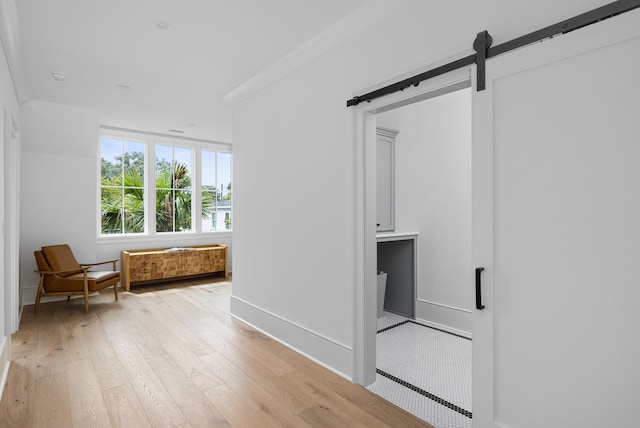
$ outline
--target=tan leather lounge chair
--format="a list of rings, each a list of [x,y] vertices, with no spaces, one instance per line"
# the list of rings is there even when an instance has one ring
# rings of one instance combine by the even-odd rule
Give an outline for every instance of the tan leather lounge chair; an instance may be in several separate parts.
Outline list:
[[[89,311],[88,299],[90,292],[95,292],[110,286],[114,287],[115,300],[118,300],[117,285],[120,281],[120,272],[115,269],[117,260],[113,260],[90,264],[82,264],[78,263],[69,246],[65,244],[45,246],[40,250],[34,252],[38,268],[36,272],[40,274],[40,278],[35,305],[34,312],[38,312],[41,296],[68,296],[67,301],[73,295],[84,295],[85,314]],[[113,263],[113,271],[90,271],[91,266]]]

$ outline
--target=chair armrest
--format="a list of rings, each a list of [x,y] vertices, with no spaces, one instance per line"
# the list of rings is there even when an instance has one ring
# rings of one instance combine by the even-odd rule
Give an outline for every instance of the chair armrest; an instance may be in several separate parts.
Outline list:
[[[55,275],[66,273],[76,272],[81,271],[85,273],[89,270],[89,267],[80,267],[75,269],[56,271],[47,271],[35,270],[33,271],[42,275],[52,274]]]
[[[80,263],[80,265],[84,267],[85,266],[89,267],[96,266],[104,264],[112,263],[113,264],[113,268],[114,272],[116,269],[116,262],[120,260],[117,259],[113,259],[115,260],[111,260],[94,263]]]
[[[103,264],[118,262],[118,259],[113,259],[115,260],[110,260],[101,262],[93,263],[78,263],[82,266],[95,266]]]

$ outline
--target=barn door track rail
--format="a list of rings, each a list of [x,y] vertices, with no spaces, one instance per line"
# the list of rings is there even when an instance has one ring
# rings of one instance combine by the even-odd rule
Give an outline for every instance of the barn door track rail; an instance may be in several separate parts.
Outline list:
[[[369,102],[374,99],[405,89],[411,86],[418,86],[421,82],[457,69],[474,64],[477,64],[477,91],[485,90],[485,82],[486,60],[526,45],[552,38],[557,35],[564,34],[640,7],[640,0],[619,0],[600,7],[544,28],[527,34],[491,48],[492,38],[487,31],[479,32],[473,43],[473,47],[476,53],[440,66],[381,88],[347,100],[347,107],[355,106],[365,101]]]

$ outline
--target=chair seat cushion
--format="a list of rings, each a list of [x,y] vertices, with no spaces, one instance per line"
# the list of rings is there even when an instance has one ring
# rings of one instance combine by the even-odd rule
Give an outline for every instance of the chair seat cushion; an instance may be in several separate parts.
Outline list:
[[[120,274],[118,271],[88,271],[87,274],[89,281],[94,280],[99,283],[106,281],[113,278],[119,278]]]
[[[89,291],[97,291],[105,287],[118,283],[120,280],[120,271],[87,271],[88,287]],[[59,280],[55,281],[51,281],[46,284],[46,292],[71,291],[82,291],[84,288],[84,273],[77,273],[64,278],[64,282]]]
[[[87,273],[88,283],[101,283],[113,278],[119,278],[119,271],[88,271]],[[64,278],[70,280],[77,280],[84,281],[84,273],[78,273]]]

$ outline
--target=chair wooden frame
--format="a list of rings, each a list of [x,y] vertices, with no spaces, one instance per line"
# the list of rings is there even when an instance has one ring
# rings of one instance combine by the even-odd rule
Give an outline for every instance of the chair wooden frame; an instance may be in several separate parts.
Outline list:
[[[84,295],[84,305],[85,313],[89,313],[89,281],[94,279],[99,287],[94,291],[113,285],[114,289],[115,300],[118,301],[118,292],[117,288],[120,281],[120,272],[117,271],[116,263],[118,259],[95,263],[80,263],[78,268],[54,271],[52,270],[35,270],[40,276],[34,310],[34,314],[38,312],[41,298],[51,296],[66,296],[69,301],[72,295]],[[81,280],[77,277],[82,273],[82,278],[83,286],[82,290],[56,291],[46,292],[46,281],[49,276],[63,282],[72,282],[76,284]],[[113,265],[113,272],[117,272],[117,276],[108,279],[101,283],[98,282],[98,278],[92,277],[102,271],[89,271],[93,267],[110,263]],[[73,278],[63,275],[69,275],[73,275]],[[35,251],[36,254],[42,251]]]

